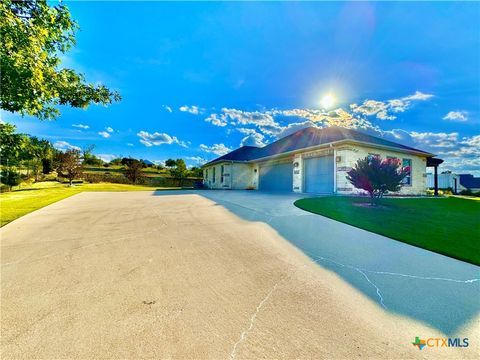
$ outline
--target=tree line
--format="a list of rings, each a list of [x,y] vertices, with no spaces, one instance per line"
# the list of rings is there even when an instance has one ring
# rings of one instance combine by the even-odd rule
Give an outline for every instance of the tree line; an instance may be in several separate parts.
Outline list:
[[[202,177],[202,170],[196,166],[188,169],[184,159],[169,159],[163,164],[154,164],[150,161],[126,157],[113,159],[109,162],[105,162],[94,154],[95,145],[91,144],[81,148],[72,148],[63,151],[55,148],[50,141],[25,134],[17,133],[14,125],[6,123],[0,123],[0,181],[11,190],[13,186],[18,186],[22,181],[30,179],[37,181],[42,180],[48,174],[56,173],[56,179],[67,179],[70,185],[76,180],[87,176],[83,173],[87,167],[103,166],[107,172],[109,167],[115,167],[120,170],[130,183],[136,184],[145,177],[145,172],[150,168],[155,168],[158,172],[162,171],[172,178],[178,179],[181,186],[183,180],[189,177]],[[100,181],[112,181],[114,178],[102,177]]]

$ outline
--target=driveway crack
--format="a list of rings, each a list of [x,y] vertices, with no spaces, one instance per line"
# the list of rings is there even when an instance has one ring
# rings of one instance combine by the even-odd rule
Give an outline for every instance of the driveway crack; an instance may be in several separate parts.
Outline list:
[[[262,300],[258,304],[255,311],[250,318],[249,325],[246,329],[243,330],[238,341],[234,345],[230,354],[229,358],[233,360],[236,356],[237,347],[246,340],[248,333],[253,329],[257,316],[265,304],[278,287],[286,278],[286,276],[277,282],[273,286]]]

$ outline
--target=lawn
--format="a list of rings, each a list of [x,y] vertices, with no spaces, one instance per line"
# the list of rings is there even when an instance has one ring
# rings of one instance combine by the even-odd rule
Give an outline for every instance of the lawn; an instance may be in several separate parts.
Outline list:
[[[370,199],[349,197],[321,197],[301,199],[295,202],[296,206],[304,210],[317,214],[410,244],[471,263],[480,265],[480,201],[458,197],[438,198],[424,198],[382,199],[380,207],[359,206],[359,203],[368,203]]]
[[[84,191],[94,192],[103,191],[131,191],[160,190],[156,187],[121,184],[102,183],[94,184],[76,184],[72,187],[58,182],[39,182],[16,191],[0,194],[0,227],[24,215],[53,203]],[[161,188],[161,190],[176,189],[180,188]]]

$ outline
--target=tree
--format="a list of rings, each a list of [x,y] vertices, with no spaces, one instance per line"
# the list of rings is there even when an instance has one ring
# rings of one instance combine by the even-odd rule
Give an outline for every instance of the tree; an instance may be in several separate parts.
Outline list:
[[[116,158],[112,160],[111,160],[109,164],[111,166],[117,166],[122,164],[122,159],[120,158]]]
[[[53,167],[52,160],[48,158],[43,158],[42,161],[42,173],[44,174],[48,174],[52,172],[53,171]]]
[[[21,176],[19,172],[15,171],[10,168],[8,168],[1,171],[1,175],[0,177],[1,183],[2,183],[8,186],[10,191],[11,191],[13,186],[18,186],[21,182]]]
[[[177,164],[176,160],[172,159],[169,159],[165,161],[165,166],[169,168],[172,168],[176,166]]]
[[[171,176],[172,176],[178,180],[179,180],[180,186],[184,185],[183,184],[183,180],[187,175],[188,170],[187,169],[185,162],[183,159],[178,159],[173,161],[175,162],[174,168],[171,168],[170,171]]]
[[[375,205],[375,199],[381,197],[389,191],[396,192],[401,189],[403,180],[410,170],[408,167],[402,168],[400,159],[387,158],[383,160],[378,156],[374,156],[370,158],[359,159],[352,169],[347,172],[347,178],[352,185],[359,189],[365,190],[369,193],[371,200],[371,205]]]
[[[25,135],[19,134],[15,132],[16,128],[14,125],[6,123],[0,123],[0,161],[2,165],[10,166],[18,164],[22,157],[26,144],[27,140]]]
[[[59,152],[56,156],[56,164],[57,172],[62,176],[68,179],[71,187],[74,179],[78,178],[82,174],[83,170],[81,159],[81,155],[80,150],[75,149],[71,149],[64,152]]]
[[[122,99],[118,92],[109,90],[106,86],[92,84],[85,81],[84,75],[76,72],[72,69],[61,67],[61,56],[67,52],[75,43],[75,35],[78,25],[71,17],[68,7],[62,4],[54,6],[49,6],[46,0],[1,0],[0,5],[0,65],[1,69],[0,80],[2,87],[0,94],[0,108],[7,111],[35,116],[41,119],[53,119],[61,115],[56,105],[67,105],[79,108],[85,108],[92,103],[102,104],[106,105]]]
[[[203,177],[203,169],[198,167],[195,167],[195,166],[190,169],[190,174],[192,177],[196,177],[201,178]]]
[[[130,160],[126,163],[125,176],[134,184],[136,184],[138,180],[142,177],[142,170],[144,166],[143,162],[140,161],[135,159],[127,159]]]
[[[85,146],[81,149],[82,153],[83,165],[102,166],[104,162],[93,154],[93,150],[95,149],[95,145],[94,144],[90,144]]]

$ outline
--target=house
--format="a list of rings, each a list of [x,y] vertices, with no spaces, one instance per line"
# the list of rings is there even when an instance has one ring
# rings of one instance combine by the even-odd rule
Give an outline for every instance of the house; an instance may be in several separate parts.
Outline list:
[[[471,190],[472,192],[476,192],[480,191],[480,177],[474,177],[473,175],[469,174],[461,174],[459,175],[460,179],[460,186],[462,190]]]
[[[435,170],[442,160],[433,158],[433,154],[363,133],[355,130],[338,127],[318,128],[305,128],[263,147],[244,146],[209,162],[203,166],[203,176],[205,185],[212,189],[256,189],[264,191],[277,191],[328,194],[351,194],[361,192],[352,186],[346,178],[347,173],[358,159],[378,155],[383,158],[392,157],[401,159],[403,166],[411,168],[400,193],[404,194],[424,194],[426,190],[426,166],[434,166]]]
[[[448,171],[438,174],[438,189],[451,189],[455,194],[463,189],[460,184],[460,175]],[[434,174],[430,173],[427,173],[427,188],[434,188]]]

